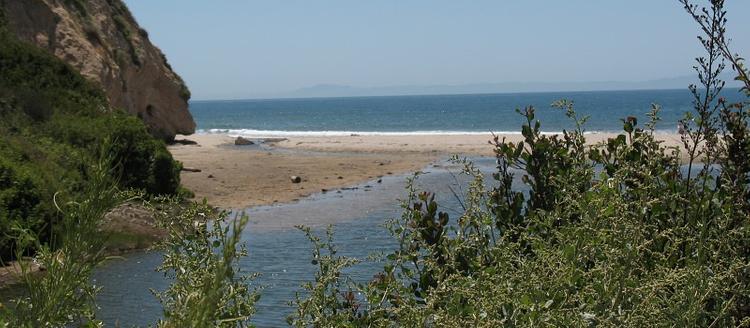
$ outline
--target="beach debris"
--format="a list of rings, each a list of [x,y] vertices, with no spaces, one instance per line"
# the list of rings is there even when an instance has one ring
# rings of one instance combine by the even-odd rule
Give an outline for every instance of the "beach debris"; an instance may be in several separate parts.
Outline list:
[[[256,143],[251,140],[250,140],[240,136],[236,138],[234,144],[237,145],[243,146],[246,145],[253,145]]]
[[[390,172],[387,172],[387,175],[391,175],[394,173]]]
[[[183,167],[182,170],[182,171],[191,172],[202,172],[202,170],[200,169],[187,167]]]
[[[328,191],[328,189],[321,189],[322,194],[323,193],[327,193]]]
[[[302,182],[302,178],[298,176],[291,176],[290,178],[291,182],[297,184],[295,183],[300,183]]]
[[[350,135],[350,136],[355,137],[361,136],[359,134],[353,133],[351,134]]]
[[[288,139],[286,138],[265,138],[261,140],[263,141],[261,142],[266,143],[275,143],[279,142],[288,141]]]
[[[342,176],[338,176],[337,179],[341,180],[344,178]]]
[[[211,174],[209,174],[208,177],[209,178],[213,179],[215,177]]]
[[[382,179],[378,179],[377,182],[378,183],[382,183]]]
[[[172,144],[187,145],[197,145],[197,142],[192,140],[186,139],[176,139],[172,141]]]

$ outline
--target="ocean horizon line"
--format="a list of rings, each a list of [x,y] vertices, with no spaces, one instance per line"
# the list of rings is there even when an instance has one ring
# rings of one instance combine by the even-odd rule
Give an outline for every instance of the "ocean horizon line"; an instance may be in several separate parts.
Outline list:
[[[264,101],[283,100],[303,100],[326,99],[367,98],[400,97],[405,97],[466,96],[499,95],[549,94],[579,93],[632,92],[657,91],[684,91],[689,92],[689,86],[681,87],[670,87],[659,88],[620,88],[586,89],[554,90],[525,90],[509,91],[487,92],[466,92],[444,93],[405,93],[362,95],[312,95],[308,96],[300,95],[278,96],[258,96],[228,97],[224,98],[222,97],[198,99],[192,99],[188,101],[191,103],[220,102]],[[741,87],[727,85],[722,90],[732,90],[739,91]]]
[[[577,93],[621,92],[665,91],[677,91],[682,90],[689,91],[687,86],[683,88],[672,87],[662,88],[617,89],[574,90],[552,90],[530,91],[510,91],[488,92],[445,93],[425,93],[403,94],[362,95],[351,95],[329,96],[325,95],[317,96],[290,96],[268,97],[263,96],[253,97],[221,98],[199,99],[191,99],[188,103],[227,102],[258,101],[285,100],[301,100],[355,98],[373,98],[396,97],[425,97],[444,96],[448,97],[453,96],[470,96],[493,95],[540,94]],[[726,87],[723,89],[740,89],[733,87]]]
[[[456,136],[471,135],[522,135],[521,131],[465,131],[443,130],[406,131],[313,131],[273,130],[238,129],[197,129],[196,134],[203,135],[207,134],[249,137],[331,137],[354,136],[447,136],[455,135]],[[592,130],[590,131],[584,131],[584,135],[603,134],[619,134],[623,131],[605,130]],[[674,134],[677,130],[655,130],[655,134]],[[553,135],[562,134],[564,131],[543,131],[542,134],[547,135]]]

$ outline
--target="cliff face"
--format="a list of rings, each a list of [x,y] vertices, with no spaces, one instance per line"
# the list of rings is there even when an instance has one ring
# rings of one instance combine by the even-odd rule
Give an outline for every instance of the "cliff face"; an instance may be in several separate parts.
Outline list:
[[[141,118],[156,137],[172,140],[176,134],[192,134],[196,127],[188,108],[189,92],[183,81],[171,68],[162,52],[150,42],[146,31],[140,28],[122,0],[0,0],[10,30],[21,38],[49,51],[79,70],[82,75],[101,84],[113,107],[121,108]]]

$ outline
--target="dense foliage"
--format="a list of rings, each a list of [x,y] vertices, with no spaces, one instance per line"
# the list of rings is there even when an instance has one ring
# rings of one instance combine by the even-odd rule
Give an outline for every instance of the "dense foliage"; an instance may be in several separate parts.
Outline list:
[[[155,327],[248,327],[247,321],[254,312],[254,305],[259,296],[249,285],[252,276],[242,274],[237,267],[237,260],[247,253],[240,241],[241,232],[247,222],[247,217],[239,217],[227,224],[222,220],[227,214],[202,203],[185,204],[177,197],[156,197],[145,203],[155,212],[160,225],[169,231],[169,236],[159,246],[164,252],[164,261],[160,269],[172,282],[167,290],[153,293],[164,305],[163,318],[155,323]],[[83,194],[85,200],[80,202],[58,198],[63,215],[59,246],[53,249],[46,245],[37,245],[36,263],[46,268],[45,274],[31,274],[31,262],[21,261],[21,275],[27,292],[4,305],[0,302],[0,327],[102,327],[102,322],[95,317],[96,305],[94,298],[100,287],[95,286],[90,279],[95,267],[108,259],[102,251],[107,236],[97,229],[105,213],[112,207],[122,202],[143,199],[143,193],[118,191],[111,179],[110,166],[107,160],[112,154],[109,147],[103,152],[109,155],[90,168],[92,176]],[[23,231],[17,240],[22,243],[39,243],[30,231]]]
[[[29,227],[45,243],[53,235],[62,217],[53,205],[52,199],[55,192],[81,193],[91,179],[87,168],[99,158],[101,145],[107,140],[112,140],[112,168],[121,189],[142,189],[151,194],[173,194],[178,191],[180,164],[174,161],[162,142],[149,135],[144,124],[134,117],[110,108],[105,97],[100,89],[80,76],[74,69],[40,49],[20,41],[4,29],[0,18],[0,113],[0,213],[0,260],[9,259],[14,252],[13,240],[15,232]]]
[[[707,34],[699,39],[708,53],[696,66],[701,86],[691,86],[695,109],[681,121],[682,148],[666,148],[653,136],[659,113],[655,105],[646,126],[639,125],[635,116],[623,119],[623,133],[603,143],[589,146],[584,136],[585,118],[576,117],[572,101],[558,101],[552,106],[566,111],[575,128],[560,135],[543,135],[532,106],[518,112],[527,119],[522,127],[523,141],[514,144],[498,138],[493,141],[498,166],[490,184],[472,164],[466,161],[464,173],[473,178],[464,200],[465,213],[454,220],[441,211],[432,193],[411,191],[403,203],[403,216],[388,225],[401,247],[384,258],[384,269],[367,284],[351,283],[342,270],[357,261],[335,255],[335,247],[314,237],[314,261],[319,269],[315,281],[306,285],[307,294],[296,301],[297,311],[288,321],[300,327],[406,326],[410,327],[513,326],[692,326],[709,327],[750,326],[750,156],[749,102],[730,104],[719,96],[724,83],[717,78],[728,60],[745,86],[741,91],[750,96],[750,80],[740,58],[729,51],[724,36],[725,14],[722,1],[716,0],[704,11],[683,1],[684,6]],[[515,176],[520,174],[522,185],[514,185]]]
[[[44,275],[31,274],[32,262],[20,261],[23,283],[27,292],[11,304],[12,310],[0,305],[0,327],[62,327],[72,324],[95,326],[95,308],[93,300],[98,288],[91,284],[90,276],[96,266],[106,259],[103,253],[103,246],[106,238],[98,229],[98,225],[105,213],[119,202],[123,197],[117,190],[112,180],[107,157],[88,167],[90,174],[88,182],[80,193],[81,199],[71,198],[72,195],[60,195],[54,200],[62,214],[59,224],[59,233],[55,234],[56,242],[55,248],[43,243],[34,235],[34,231],[20,229],[15,242],[21,247],[34,246],[37,251],[35,264],[42,266],[46,271]]]

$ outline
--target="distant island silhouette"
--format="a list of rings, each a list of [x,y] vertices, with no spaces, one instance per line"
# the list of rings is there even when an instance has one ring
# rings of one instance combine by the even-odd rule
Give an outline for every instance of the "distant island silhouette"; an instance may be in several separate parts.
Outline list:
[[[478,94],[493,93],[557,92],[590,91],[637,90],[685,89],[689,85],[698,82],[694,75],[686,75],[677,77],[640,81],[593,81],[571,82],[511,82],[489,83],[477,83],[450,85],[445,84],[427,85],[406,85],[366,87],[335,84],[319,84],[281,93],[252,95],[245,98],[301,98],[324,97],[389,96],[416,95]],[[735,87],[739,85],[730,74],[724,74],[721,78],[727,82],[727,87]]]

